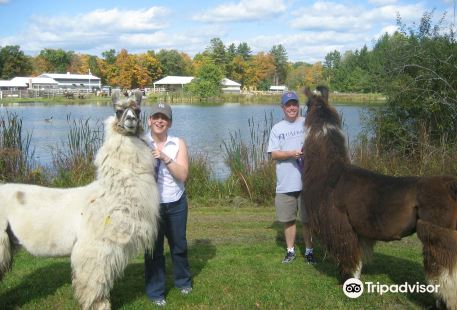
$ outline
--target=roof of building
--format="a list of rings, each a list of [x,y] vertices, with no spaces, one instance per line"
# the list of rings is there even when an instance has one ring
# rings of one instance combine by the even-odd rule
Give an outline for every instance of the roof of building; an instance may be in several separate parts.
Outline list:
[[[190,83],[194,78],[193,76],[167,76],[153,83],[155,86],[156,84],[163,85],[182,85]]]
[[[241,85],[241,84],[227,78],[224,78],[221,83],[224,86],[236,86],[240,87]]]
[[[100,80],[100,78],[91,74],[74,74],[68,73],[64,74],[56,73],[44,73],[39,76],[40,77],[48,77],[54,79],[68,79],[70,80],[79,79],[90,80],[88,79],[95,80]]]
[[[18,81],[6,80],[0,80],[0,87],[27,87],[27,84]]]
[[[288,90],[287,86],[283,85],[273,85],[268,89],[273,90]]]
[[[54,80],[54,79],[46,77],[16,77],[10,80],[12,81],[25,84],[30,82],[30,80],[32,80],[32,84],[51,84],[56,85],[59,83]]]

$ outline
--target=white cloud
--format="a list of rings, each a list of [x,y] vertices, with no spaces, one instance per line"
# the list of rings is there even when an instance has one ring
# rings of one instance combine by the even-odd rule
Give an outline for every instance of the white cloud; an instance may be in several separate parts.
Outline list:
[[[193,20],[205,22],[223,22],[246,21],[261,20],[285,12],[287,8],[286,7],[282,0],[241,0],[241,2],[224,4],[220,5],[193,16]]]
[[[0,0],[0,6],[1,4],[5,4],[9,3],[9,0]]]
[[[380,38],[381,37],[386,33],[390,35],[394,33],[398,30],[398,27],[396,26],[385,26],[387,27],[383,27],[378,33],[374,35],[374,38],[375,40]]]
[[[388,5],[397,3],[397,0],[369,0],[368,2],[375,5],[380,6]]]
[[[305,61],[309,63],[313,63],[317,61],[322,61],[326,54],[334,50],[344,51],[351,49],[359,49],[362,47],[360,43],[372,39],[363,33],[357,33],[329,31],[308,31],[304,33],[286,35],[264,36],[259,36],[251,40],[249,43],[255,52],[262,51],[269,51],[273,45],[283,44],[287,52],[289,60],[294,61]]]
[[[122,11],[116,8],[108,10],[97,10],[84,14],[79,14],[75,16],[59,16],[55,17],[39,16],[31,17],[31,29],[47,29],[50,31],[57,31],[61,32],[63,30],[72,32],[81,31],[86,32],[99,31],[102,29],[106,32],[127,32],[152,31],[164,28],[166,26],[163,22],[163,17],[168,15],[168,9],[161,7],[152,7],[148,9],[132,10]]]
[[[371,31],[372,29],[379,28],[379,23],[394,23],[398,12],[404,21],[415,20],[421,17],[425,9],[423,4],[419,3],[408,5],[385,5],[373,8],[368,8],[356,5],[350,6],[332,2],[319,1],[314,3],[311,7],[304,8],[298,11],[296,18],[291,21],[291,27],[296,29],[305,30],[320,29],[327,30],[356,32],[365,31]]]
[[[18,44],[26,51],[34,53],[46,48],[60,48],[68,50],[76,50],[81,51],[94,50],[106,46],[110,48],[117,47],[119,42],[124,42],[129,36],[140,33],[152,33],[166,28],[168,24],[165,19],[169,14],[168,8],[160,7],[152,7],[147,9],[129,10],[120,10],[116,8],[107,10],[100,9],[83,14],[79,14],[74,16],[55,16],[51,17],[43,16],[34,16],[30,19],[25,31],[21,34],[14,37],[6,37],[1,40],[0,44]]]

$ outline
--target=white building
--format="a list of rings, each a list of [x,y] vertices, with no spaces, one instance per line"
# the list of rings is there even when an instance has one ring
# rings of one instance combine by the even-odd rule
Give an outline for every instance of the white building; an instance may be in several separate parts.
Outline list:
[[[42,74],[38,77],[49,78],[55,80],[58,84],[58,88],[69,89],[89,89],[87,90],[101,89],[101,79],[91,74],[83,75],[85,74],[70,74],[69,72],[65,74],[49,73]]]
[[[288,91],[288,87],[284,85],[273,85],[275,86],[270,86],[269,90],[271,91],[278,92],[284,92]]]
[[[191,83],[194,78],[193,76],[167,76],[153,83],[154,87],[154,92],[160,89],[167,91],[181,91],[184,87],[184,85]],[[240,93],[241,84],[226,78],[221,81],[221,90],[225,93]]]
[[[12,79],[11,78],[11,82],[17,83],[26,84],[26,88],[31,89],[40,90],[53,88],[57,88],[58,84],[54,79],[45,77],[16,77]]]
[[[24,90],[28,87],[26,83],[18,82],[20,81],[4,80],[0,80],[0,90]]]
[[[227,78],[224,78],[221,82],[222,89],[221,87],[222,92],[227,93],[238,93],[238,95],[241,91],[241,84]]]
[[[184,85],[188,84],[195,78],[192,76],[167,76],[153,83],[154,87],[154,91],[156,91],[156,88],[162,88],[166,90],[167,91],[180,91],[183,89]]]

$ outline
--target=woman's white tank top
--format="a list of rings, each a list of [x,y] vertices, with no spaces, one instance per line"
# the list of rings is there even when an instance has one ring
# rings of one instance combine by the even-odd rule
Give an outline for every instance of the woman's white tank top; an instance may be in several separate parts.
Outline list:
[[[185,190],[184,183],[175,179],[169,171],[167,167],[163,161],[156,160],[159,167],[157,171],[158,175],[156,176],[158,188],[160,195],[160,203],[168,203],[176,201],[180,199]],[[179,149],[179,139],[180,138],[168,135],[162,151],[164,153],[173,160],[177,160],[176,159]],[[149,132],[147,135],[147,143],[151,148],[155,148],[155,143]]]

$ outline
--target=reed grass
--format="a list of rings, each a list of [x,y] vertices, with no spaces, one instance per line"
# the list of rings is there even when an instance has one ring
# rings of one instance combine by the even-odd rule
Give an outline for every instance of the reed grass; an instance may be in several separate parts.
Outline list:
[[[42,171],[33,160],[34,152],[35,150],[31,148],[32,133],[26,132],[28,133],[23,132],[23,121],[17,114],[7,111],[5,115],[0,116],[0,182],[16,182],[37,183],[41,183],[43,178]]]
[[[67,115],[67,122],[69,129],[66,142],[61,147],[57,147],[53,152],[53,171],[55,171],[56,175],[51,182],[53,186],[62,187],[69,187],[85,185],[91,182],[95,179],[96,170],[93,163],[97,152],[101,145],[103,140],[103,125],[98,119],[94,125],[90,125],[90,118],[76,120]]]
[[[224,188],[222,182],[219,181],[212,178],[212,170],[206,155],[200,154],[190,155],[189,166],[189,177],[186,186],[186,190],[190,196],[188,198],[200,203],[208,204],[223,197]]]
[[[223,141],[223,148],[225,152],[225,161],[230,169],[229,181],[234,182],[239,188],[241,196],[247,198],[251,201],[261,204],[267,203],[273,199],[275,192],[275,165],[267,153],[268,141],[270,132],[273,125],[273,115],[270,111],[270,114],[265,113],[263,124],[255,123],[253,118],[248,119],[249,137],[246,142],[243,138],[240,130],[230,133],[230,137],[228,141]]]
[[[358,165],[363,167],[380,173],[399,176],[400,175],[418,175],[422,176],[439,175],[446,175],[457,176],[457,140],[451,143],[444,137],[437,141],[432,141],[428,133],[423,132],[420,136],[415,146],[408,148],[408,150],[401,149],[385,150],[376,139],[370,140],[363,136],[354,144],[351,151],[353,162]]]
[[[223,150],[226,163],[231,171],[226,179],[215,179],[208,157],[202,154],[190,154],[189,175],[186,187],[190,200],[205,206],[234,206],[271,205],[275,194],[275,164],[266,152],[270,130],[273,124],[273,116],[271,112],[264,116],[263,122],[256,123],[253,118],[248,119],[249,135],[244,137],[240,130],[231,132],[227,141],[223,141],[221,146]],[[98,121],[94,124],[88,119],[76,120],[67,115],[69,129],[67,138],[53,152],[53,165],[48,169],[41,168],[33,159],[34,151],[29,148],[33,133],[23,133],[22,119],[17,115],[9,112],[0,118],[0,182],[18,182],[60,187],[71,187],[85,185],[94,180],[96,172],[93,162],[97,151],[103,140],[102,122]],[[353,162],[362,167],[385,174],[394,175],[457,175],[457,142],[450,143],[444,138],[437,142],[432,140],[427,132],[423,132],[418,139],[416,147],[406,152],[402,150],[385,150],[376,139],[369,139],[364,136],[353,142],[350,149]]]

